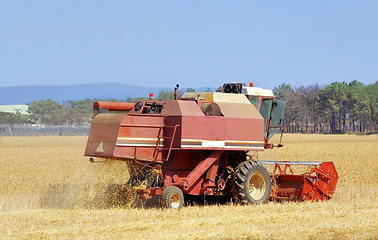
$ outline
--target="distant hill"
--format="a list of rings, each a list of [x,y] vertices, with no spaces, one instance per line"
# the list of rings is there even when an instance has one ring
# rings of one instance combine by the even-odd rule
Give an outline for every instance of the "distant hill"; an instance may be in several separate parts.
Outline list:
[[[173,91],[173,88],[156,88],[136,86],[126,84],[106,83],[100,83],[98,84],[86,84],[54,86],[32,86],[10,87],[0,87],[0,105],[15,104],[26,104],[35,100],[45,99],[49,99],[60,102],[68,100],[81,100],[86,98],[95,99],[93,98],[102,99],[112,98],[125,100],[129,97],[133,98],[140,97],[148,97],[149,93],[153,93],[156,98],[161,90],[169,91]],[[196,89],[196,91],[205,91],[207,87]],[[187,89],[183,87],[178,90],[184,91]]]

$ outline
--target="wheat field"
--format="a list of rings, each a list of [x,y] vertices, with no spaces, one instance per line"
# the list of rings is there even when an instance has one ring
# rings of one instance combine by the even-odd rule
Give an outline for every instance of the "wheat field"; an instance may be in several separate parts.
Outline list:
[[[0,239],[65,239],[69,238],[84,239],[273,239],[378,239],[378,217],[378,189],[375,178],[378,171],[378,136],[285,134],[283,140],[284,148],[265,151],[259,154],[259,160],[310,160],[333,161],[339,174],[339,180],[333,200],[325,202],[272,202],[261,205],[235,205],[231,203],[217,205],[187,206],[177,211],[144,206],[136,208],[124,207],[107,207],[107,199],[103,196],[108,185],[125,182],[128,177],[126,164],[122,162],[109,162],[92,164],[83,155],[87,137],[0,137]]]

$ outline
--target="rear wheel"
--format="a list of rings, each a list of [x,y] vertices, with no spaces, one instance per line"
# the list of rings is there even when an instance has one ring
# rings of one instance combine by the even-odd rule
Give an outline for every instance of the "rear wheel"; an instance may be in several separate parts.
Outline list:
[[[271,182],[269,174],[263,166],[259,165],[252,161],[246,161],[240,164],[239,164],[232,176],[232,192],[234,199],[239,202],[246,203],[259,204],[267,202],[269,198],[271,189]]]
[[[175,209],[179,209],[183,206],[184,200],[184,196],[182,190],[175,186],[167,186],[162,192],[161,199],[161,203],[162,207],[167,208]]]

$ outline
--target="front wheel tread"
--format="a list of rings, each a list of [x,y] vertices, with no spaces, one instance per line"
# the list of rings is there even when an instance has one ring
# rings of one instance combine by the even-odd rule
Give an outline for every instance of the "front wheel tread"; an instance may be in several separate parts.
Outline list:
[[[231,192],[233,195],[235,201],[242,203],[246,203],[259,204],[267,202],[269,198],[271,189],[271,183],[270,176],[266,169],[263,166],[255,164],[255,161],[246,161],[239,164],[235,171],[232,175],[231,188]]]

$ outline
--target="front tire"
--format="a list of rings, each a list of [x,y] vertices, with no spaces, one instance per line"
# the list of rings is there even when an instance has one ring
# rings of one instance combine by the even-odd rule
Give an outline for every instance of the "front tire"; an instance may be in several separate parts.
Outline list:
[[[161,203],[162,207],[167,208],[173,209],[177,209],[177,210],[183,207],[184,200],[184,196],[182,190],[175,186],[167,186],[162,192],[161,199]]]
[[[268,172],[263,166],[259,165],[252,161],[246,161],[239,164],[232,176],[232,193],[235,200],[242,203],[261,204],[267,202],[269,198],[271,189],[271,180]]]

